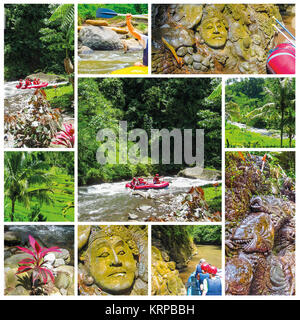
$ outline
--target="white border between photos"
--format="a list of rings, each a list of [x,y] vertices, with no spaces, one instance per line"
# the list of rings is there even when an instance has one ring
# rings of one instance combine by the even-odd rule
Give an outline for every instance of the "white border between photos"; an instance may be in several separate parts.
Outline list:
[[[115,301],[128,300],[136,301],[149,300],[170,300],[197,303],[197,301],[214,300],[296,300],[300,298],[299,287],[300,277],[297,277],[300,273],[298,248],[300,241],[297,236],[299,227],[298,209],[296,206],[296,296],[240,296],[236,297],[224,295],[224,281],[223,284],[223,296],[202,297],[192,296],[151,296],[151,227],[159,223],[153,223],[134,222],[90,223],[78,222],[78,208],[77,203],[78,197],[77,193],[78,189],[77,184],[78,180],[77,175],[78,161],[77,156],[78,152],[77,131],[78,126],[77,111],[78,106],[77,101],[77,89],[78,78],[85,77],[114,77],[111,75],[75,75],[75,84],[74,107],[76,138],[75,149],[67,149],[54,148],[50,150],[40,149],[26,149],[26,151],[32,150],[37,151],[57,151],[70,152],[74,151],[75,165],[74,169],[75,171],[74,181],[75,185],[75,216],[74,223],[69,222],[53,223],[4,223],[4,209],[3,205],[4,201],[4,142],[3,144],[4,99],[4,4],[25,3],[70,3],[75,5],[75,49],[74,60],[75,73],[78,69],[77,58],[77,5],[83,3],[88,3],[93,4],[98,2],[89,0],[84,1],[74,0],[49,1],[41,0],[37,1],[31,0],[21,0],[15,1],[5,0],[0,3],[0,67],[1,83],[0,98],[1,104],[0,127],[0,203],[2,204],[0,218],[0,299],[5,300],[56,300],[58,296],[4,296],[4,243],[3,239],[4,231],[4,225],[20,224],[57,225],[74,225],[74,235],[75,239],[74,250],[75,284],[75,292],[77,287],[77,232],[77,225],[94,225],[98,224],[109,225],[126,225],[130,224],[135,225],[148,225],[148,263],[149,271],[148,296],[78,296],[76,291],[74,296],[60,296],[59,300],[111,300]],[[225,120],[222,116],[222,217],[222,223],[164,223],[164,225],[202,225],[211,224],[222,225],[222,267],[225,272],[225,258],[224,254],[225,244],[225,236],[224,232],[225,228],[225,186],[224,182],[225,174],[225,129],[224,131]],[[126,75],[126,77],[154,77],[184,77],[200,78],[207,77],[211,78],[214,77],[222,78],[223,87],[222,96],[222,115],[224,115],[225,87],[224,87],[226,79],[234,77],[265,77],[265,75],[211,75],[207,74],[201,75],[151,75],[151,41],[149,41],[149,54],[148,56],[149,74],[144,76],[140,75]],[[251,0],[245,1],[199,1],[191,0],[186,3],[193,3],[263,3],[274,3],[287,4],[291,3],[296,5],[296,17],[300,17],[300,13],[295,0],[291,1],[284,0],[278,1],[255,1]],[[148,3],[149,17],[151,17],[151,4],[160,4],[185,3],[184,1],[172,1],[168,0],[162,1],[123,0],[113,1],[105,0],[101,3]],[[296,110],[298,107],[297,92],[300,87],[296,78]],[[149,19],[148,25],[149,35],[151,39],[151,19]],[[298,172],[299,164],[297,153],[296,151],[296,172]],[[271,149],[264,148],[263,150],[270,151],[281,151],[282,149],[271,148]],[[296,149],[284,149],[285,150],[298,151],[298,144],[296,140]],[[296,191],[299,187],[298,178],[296,174]],[[299,117],[296,117],[296,128],[299,127]],[[5,149],[5,151],[21,151],[15,148],[13,149]],[[299,72],[299,63],[297,65],[295,78]],[[255,151],[260,149],[243,149],[243,151]],[[226,149],[226,151],[235,151],[238,149]],[[125,77],[120,75],[115,77]],[[268,77],[278,77],[272,76],[268,75]]]

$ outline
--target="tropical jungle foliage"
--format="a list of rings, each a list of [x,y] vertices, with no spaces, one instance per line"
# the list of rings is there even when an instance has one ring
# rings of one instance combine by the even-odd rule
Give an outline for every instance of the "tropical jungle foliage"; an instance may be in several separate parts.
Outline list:
[[[131,13],[132,15],[139,14],[147,14],[148,12],[148,5],[146,4],[79,4],[78,7],[78,24],[81,25],[83,21],[87,20],[88,19],[95,19],[96,17],[96,12],[98,8],[105,8],[113,10],[118,13],[127,14],[127,13]]]
[[[226,88],[226,141],[227,147],[295,147],[294,139],[295,135],[295,78],[245,78],[243,79],[229,79]],[[245,124],[250,127],[265,129],[270,130],[279,137],[273,136],[270,131],[270,136],[259,134],[246,129],[241,129],[230,122],[236,122]]]
[[[5,152],[4,160],[5,176],[5,183],[4,185],[5,197],[4,201],[5,207],[4,211],[5,221],[74,221],[74,154],[71,152]]]
[[[79,108],[79,138],[78,153],[79,161],[78,174],[79,184],[86,184],[95,182],[118,180],[124,178],[130,178],[136,175],[146,175],[155,173],[166,174],[177,173],[184,166],[175,164],[163,165],[139,164],[135,165],[131,164],[100,165],[96,160],[96,152],[100,144],[96,140],[96,134],[100,129],[109,128],[115,131],[118,137],[119,121],[124,120],[128,122],[128,131],[137,128],[141,128],[147,131],[150,138],[152,128],[159,129],[165,128],[170,131],[175,128],[186,129],[193,129],[194,134],[196,129],[204,129],[205,166],[218,169],[221,167],[221,93],[220,80],[207,78],[191,79],[176,78],[172,79],[133,79],[108,78],[106,79],[79,79],[79,86],[78,100]],[[174,157],[173,153],[174,147],[171,140],[171,162]]]
[[[68,73],[65,69],[65,58],[72,60],[74,55],[74,6],[70,4],[59,5],[53,4],[5,4],[5,33],[4,37],[5,41],[4,51],[5,67],[5,81],[22,79],[33,73],[40,72],[61,74]]]
[[[169,225],[158,225],[152,229],[154,233],[160,232],[161,236],[160,237],[167,247],[170,247],[170,243],[177,243],[178,245],[187,242],[188,244],[191,239],[195,244],[201,245],[199,244],[206,244],[221,245],[222,237],[221,226],[219,225],[207,226],[209,225],[201,226],[191,225],[187,226]],[[155,238],[155,234],[151,236]]]

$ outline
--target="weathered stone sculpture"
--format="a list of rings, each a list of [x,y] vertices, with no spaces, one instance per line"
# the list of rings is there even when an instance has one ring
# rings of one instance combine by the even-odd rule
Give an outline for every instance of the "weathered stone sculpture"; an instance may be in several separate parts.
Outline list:
[[[79,226],[79,235],[78,248],[80,251],[80,260],[84,263],[79,265],[79,288],[80,294],[106,295],[111,294],[116,295],[147,294],[147,229],[137,226],[125,227],[127,226],[99,226],[95,227],[87,226]]]
[[[273,27],[274,17],[282,21],[278,6],[271,4],[256,5],[252,4],[199,4],[191,5],[180,4],[176,5],[153,5],[152,28],[152,73],[266,73],[266,60],[269,50],[274,47],[274,40],[277,32]]]
[[[286,198],[282,190],[281,195],[278,187],[274,186],[271,178],[276,170],[270,166],[265,167],[261,172],[262,164],[259,156],[248,156],[244,159],[235,153],[227,155],[226,172],[226,268],[226,294],[231,295],[295,295],[295,203]],[[283,185],[288,185],[284,180]],[[293,184],[289,179],[289,185]]]

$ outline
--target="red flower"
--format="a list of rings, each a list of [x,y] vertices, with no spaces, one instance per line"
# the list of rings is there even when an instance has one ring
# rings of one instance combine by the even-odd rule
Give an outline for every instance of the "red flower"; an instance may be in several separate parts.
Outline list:
[[[61,130],[57,135],[56,137],[56,141],[52,142],[54,143],[52,144],[63,145],[67,147],[70,148],[74,147],[75,141],[74,129],[72,126],[72,124],[64,124],[65,130]]]
[[[18,249],[32,256],[34,258],[25,258],[17,263],[21,265],[18,269],[16,274],[20,274],[25,272],[32,271],[33,273],[33,278],[32,280],[33,284],[41,276],[43,280],[44,284],[47,283],[48,277],[49,276],[53,283],[54,281],[54,277],[52,271],[47,268],[48,267],[43,267],[44,263],[44,257],[47,253],[52,252],[61,252],[58,247],[42,248],[34,238],[29,234],[29,240],[30,244],[33,249],[33,251],[27,248],[17,246]]]

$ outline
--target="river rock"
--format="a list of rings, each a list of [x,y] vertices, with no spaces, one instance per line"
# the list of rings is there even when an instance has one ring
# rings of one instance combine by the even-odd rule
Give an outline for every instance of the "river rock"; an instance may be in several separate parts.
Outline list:
[[[60,249],[61,252],[56,252],[54,253],[57,260],[58,259],[63,259],[67,265],[70,261],[70,254],[68,250],[66,249]]]
[[[8,231],[4,233],[4,243],[9,246],[12,246],[21,244],[21,240],[18,233],[12,231]]]
[[[57,75],[51,74],[46,74],[41,72],[39,73],[32,74],[26,77],[27,78],[32,79],[37,78],[35,79],[40,79],[41,82],[56,83],[62,82],[66,80],[62,77]]]
[[[54,267],[58,267],[65,264],[65,260],[60,258],[61,259],[56,259],[54,265]]]
[[[200,167],[194,167],[192,168],[187,168],[179,172],[178,175],[183,177],[190,178],[206,180],[211,181],[221,180],[222,179],[222,175],[221,171],[212,169],[204,169]]]
[[[129,219],[132,220],[137,220],[138,218],[139,217],[135,214],[133,214],[129,213],[128,216]]]
[[[137,41],[133,39],[128,39],[130,40],[123,40],[124,43],[127,49],[127,51],[138,51],[143,50],[143,48],[141,44]]]
[[[92,54],[93,52],[94,51],[90,48],[86,46],[81,46],[80,50],[79,48],[78,50],[78,54]]]
[[[29,254],[25,253],[20,253],[22,254],[15,254],[11,256],[4,261],[4,264],[5,266],[14,267],[18,266],[18,262],[22,260],[23,259],[27,258],[31,258],[33,257]]]
[[[82,43],[83,46],[87,46],[93,50],[119,50],[123,49],[123,45],[117,33],[110,29],[103,27],[88,26],[88,27],[81,29],[79,33],[79,39]]]
[[[146,211],[150,210],[152,207],[150,206],[144,205],[139,207],[140,210],[145,212]]]

